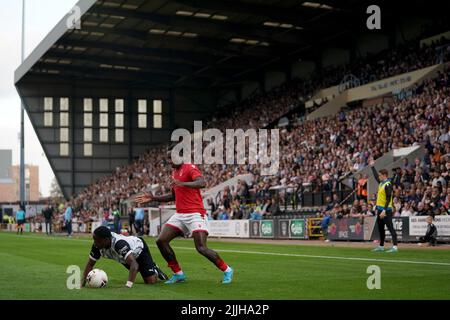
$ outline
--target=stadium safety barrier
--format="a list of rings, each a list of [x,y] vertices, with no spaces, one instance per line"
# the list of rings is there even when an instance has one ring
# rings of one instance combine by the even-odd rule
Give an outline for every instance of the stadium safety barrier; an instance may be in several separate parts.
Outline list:
[[[319,238],[323,237],[322,227],[321,226],[322,218],[309,218],[308,217],[307,222],[308,235],[310,239],[313,238]]]
[[[366,217],[364,218],[351,218],[331,219],[328,229],[328,240],[371,241],[379,239],[379,232],[377,226],[375,217]],[[413,242],[418,241],[419,237],[424,236],[427,228],[426,216],[413,216],[411,217],[393,217],[393,226],[396,231],[399,242]],[[434,222],[437,228],[439,241],[450,241],[450,216],[436,216]],[[392,239],[390,234],[387,230],[386,235],[387,240]]]
[[[285,219],[263,220],[250,220],[250,238],[256,238],[279,239],[308,239],[307,224],[307,218],[300,218],[298,219]]]
[[[322,219],[315,217],[294,218],[290,219],[283,217],[278,219],[258,220],[208,220],[210,237],[227,238],[280,239],[312,239],[322,237],[321,223]],[[351,218],[331,219],[328,228],[328,239],[334,241],[371,241],[380,239],[375,217],[365,217],[363,218]],[[415,242],[426,233],[427,227],[426,216],[413,216],[411,217],[393,217],[393,224],[397,234],[399,242]],[[434,222],[438,231],[438,241],[445,242],[450,242],[450,215],[435,216]],[[103,222],[92,222],[88,223],[73,223],[73,233],[92,233]],[[44,223],[24,223],[24,232],[35,232],[42,233],[46,232]],[[11,232],[17,231],[17,223],[2,224],[2,229]],[[392,239],[390,233],[386,231],[386,240]],[[64,232],[64,230],[54,230],[54,232]],[[128,227],[123,224],[122,228]]]

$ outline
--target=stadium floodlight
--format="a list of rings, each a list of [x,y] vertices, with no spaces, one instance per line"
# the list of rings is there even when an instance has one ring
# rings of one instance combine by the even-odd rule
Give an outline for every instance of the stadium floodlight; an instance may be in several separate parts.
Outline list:
[[[176,12],[176,15],[187,16],[192,16],[194,13],[190,11],[182,11],[180,10]]]
[[[305,2],[301,4],[303,5],[302,6],[313,8],[319,8],[329,10],[335,9],[333,7],[328,5],[316,2]]]
[[[216,14],[212,16],[211,19],[218,20],[227,20],[228,18],[228,16],[220,15],[219,15]]]
[[[211,16],[211,14],[199,12],[198,12],[194,14],[195,17],[202,18],[210,18]]]
[[[231,41],[229,42],[238,43],[245,43],[246,40],[241,38],[233,38],[229,40]]]

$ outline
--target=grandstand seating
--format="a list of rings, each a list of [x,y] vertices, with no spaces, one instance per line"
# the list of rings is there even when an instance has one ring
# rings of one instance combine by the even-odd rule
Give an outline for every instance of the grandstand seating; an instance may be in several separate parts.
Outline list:
[[[436,78],[426,80],[415,87],[415,95],[394,99],[392,103],[365,108],[359,107],[330,116],[309,121],[299,121],[296,117],[280,130],[280,171],[274,176],[261,176],[258,165],[216,165],[200,166],[210,188],[237,175],[249,173],[254,174],[254,181],[248,186],[254,198],[241,200],[237,191],[231,194],[233,200],[246,201],[250,203],[273,196],[269,189],[278,185],[298,191],[306,189],[312,192],[327,192],[331,195],[339,190],[341,178],[360,170],[387,152],[393,149],[419,144],[425,147],[426,153],[422,159],[416,159],[415,163],[402,168],[395,194],[401,204],[396,213],[400,214],[406,203],[410,203],[415,213],[430,210],[438,214],[445,212],[449,209],[450,192],[448,172],[450,168],[449,156],[450,150],[449,112],[450,108],[450,89],[449,70],[438,73]],[[448,55],[437,54],[432,46],[411,51],[408,47],[389,51],[342,68],[338,68],[307,80],[295,79],[267,93],[252,96],[237,106],[231,106],[223,115],[219,113],[207,122],[206,128],[217,128],[221,130],[228,128],[263,128],[310,99],[318,89],[338,84],[342,76],[350,72],[366,82],[425,67],[434,63],[448,61]],[[151,149],[130,165],[118,168],[116,172],[99,180],[72,199],[75,208],[86,216],[112,204],[121,202],[155,184],[159,184],[158,193],[168,192],[171,167],[165,164],[164,145]],[[325,206],[336,214],[371,214],[371,207],[366,198],[353,207],[342,207],[338,200],[326,200]],[[276,201],[284,204],[286,191],[280,191]],[[417,197],[411,199],[407,196],[414,191]],[[221,199],[216,205],[220,209],[223,204]],[[228,214],[234,215],[231,207]],[[436,179],[442,183],[439,187]]]

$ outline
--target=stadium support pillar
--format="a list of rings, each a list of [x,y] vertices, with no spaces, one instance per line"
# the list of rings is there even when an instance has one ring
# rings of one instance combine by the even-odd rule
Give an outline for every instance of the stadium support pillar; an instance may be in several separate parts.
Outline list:
[[[23,101],[21,101],[21,121],[20,128],[21,126],[20,137],[20,203],[23,207],[25,204],[25,161],[24,138],[24,111],[25,107]],[[25,0],[22,0],[22,38],[21,59],[22,64],[25,58]]]
[[[76,124],[75,118],[76,112],[75,114],[76,102],[76,87],[72,84],[71,91],[71,98],[69,102],[70,127],[69,131],[70,131],[69,141],[70,145],[70,150],[71,172],[71,192],[70,196],[72,197],[76,194],[75,187],[75,122]]]

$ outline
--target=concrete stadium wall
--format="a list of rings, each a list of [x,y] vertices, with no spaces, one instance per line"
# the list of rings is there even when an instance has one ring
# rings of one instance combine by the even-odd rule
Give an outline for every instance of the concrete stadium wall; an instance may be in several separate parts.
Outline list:
[[[419,36],[422,30],[423,26],[431,22],[430,20],[413,16],[409,16],[404,19],[400,20],[396,27],[395,34],[395,41],[396,45],[402,44],[410,40],[413,40]]]
[[[363,57],[369,54],[375,54],[389,47],[389,37],[385,35],[377,34],[367,34],[360,37],[356,40],[355,47],[358,53]]]
[[[261,88],[262,90],[260,83],[256,82],[247,82],[249,83],[245,83],[241,88],[241,95],[242,99],[244,99],[256,92],[261,92]]]
[[[311,61],[300,61],[302,62],[297,61],[292,64],[291,71],[292,78],[295,78],[306,79],[316,70],[316,66],[315,62]]]
[[[325,67],[339,66],[341,65],[348,64],[350,61],[350,51],[348,50],[337,48],[330,48],[325,50],[322,54],[322,66]]]
[[[265,73],[264,80],[265,90],[268,91],[275,87],[276,87],[282,84],[287,81],[287,77],[286,73],[278,71],[270,71]]]
[[[41,144],[65,196],[69,197],[97,179],[112,172],[118,167],[130,163],[133,159],[146,151],[150,146],[169,141],[172,132],[175,127],[192,128],[194,120],[201,120],[213,113],[216,107],[216,93],[212,91],[184,90],[129,89],[120,87],[107,86],[94,90],[86,84],[77,86],[61,84],[34,84],[22,87],[22,93],[28,114]],[[69,97],[69,156],[60,156],[60,97]],[[93,103],[92,122],[92,156],[84,156],[84,98],[91,98]],[[115,143],[115,99],[124,99],[124,143]],[[101,98],[108,98],[108,142],[99,142],[100,125],[99,102]],[[161,130],[153,128],[153,109],[152,100],[161,100],[163,121]],[[53,125],[49,127],[44,126],[44,97],[53,97]],[[138,99],[147,99],[147,128],[138,128]]]

